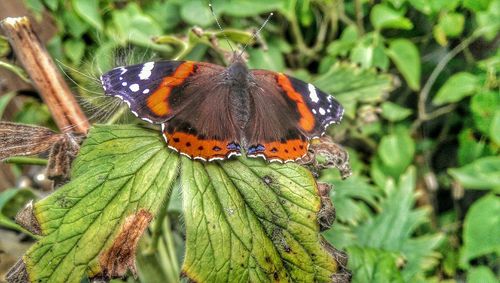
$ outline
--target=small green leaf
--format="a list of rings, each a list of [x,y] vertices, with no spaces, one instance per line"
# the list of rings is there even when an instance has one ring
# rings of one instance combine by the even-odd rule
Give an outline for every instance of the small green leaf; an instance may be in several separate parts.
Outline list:
[[[315,86],[331,94],[341,101],[341,102],[347,110],[346,105],[351,105],[354,111],[357,102],[375,102],[382,101],[388,92],[394,88],[394,82],[393,78],[390,74],[382,73],[378,73],[373,70],[361,69],[351,64],[343,63],[336,63],[325,73],[319,76],[314,82]],[[346,110],[346,115],[353,117],[355,112],[350,112]]]
[[[398,121],[403,120],[412,114],[412,110],[401,106],[397,104],[387,101],[388,102],[384,102],[381,106],[382,110],[382,116],[388,120],[394,122]]]
[[[11,51],[11,49],[8,41],[6,37],[0,35],[0,58],[2,57],[6,57]]]
[[[492,253],[497,257],[500,256],[500,236],[500,216],[500,197],[493,194],[489,194],[476,201],[470,208],[465,218],[463,230],[463,239],[464,243],[461,250],[460,264],[463,268],[469,266],[469,261],[480,256]],[[484,281],[475,281],[479,283]]]
[[[261,49],[253,48],[248,50],[250,57],[248,62],[249,68],[260,69],[267,69],[280,72],[284,70],[285,66],[285,62],[282,54],[278,47],[273,45],[270,45],[267,51]]]
[[[498,279],[491,269],[485,266],[477,266],[479,267],[474,267],[469,269],[467,273],[467,281],[465,282],[470,282],[491,283],[498,283]]]
[[[55,11],[56,11],[59,5],[59,0],[44,0],[45,5],[48,7],[49,7],[50,10]]]
[[[401,259],[406,259],[406,263],[401,270],[405,283],[423,277],[421,273],[422,269],[429,269],[438,263],[438,256],[434,251],[440,244],[443,239],[443,235],[435,233],[431,233],[415,238],[411,237],[419,226],[429,221],[428,212],[422,208],[418,209],[413,209],[415,201],[416,172],[415,168],[411,167],[399,178],[398,186],[392,185],[386,185],[387,198],[381,203],[381,212],[367,221],[359,225],[354,228],[357,239],[356,243],[360,246],[380,249],[396,253],[401,256]],[[365,267],[374,269],[378,266],[376,261],[374,265]],[[383,280],[377,282],[392,282]]]
[[[251,1],[241,0],[234,0],[230,1],[220,1],[220,10],[225,14],[237,17],[247,17],[256,16],[263,13],[268,13],[274,11],[279,10],[283,11],[285,6],[285,1],[281,0],[272,1],[264,0],[255,0]]]
[[[10,102],[13,97],[15,97],[16,93],[14,92],[10,92],[1,96],[0,97],[0,119],[2,118],[4,111],[5,110],[7,106]]]
[[[447,36],[452,38],[457,37],[462,34],[464,27],[465,22],[465,18],[462,14],[458,13],[446,13],[440,17],[438,24],[443,30],[444,32]]]
[[[485,135],[489,135],[492,122],[496,112],[500,107],[500,96],[498,90],[496,91],[487,91],[481,92],[473,96],[471,100],[470,106],[473,116],[475,124],[480,131]]]
[[[85,21],[84,21],[79,17],[72,11],[64,11],[61,17],[64,23],[68,33],[74,37],[72,38],[81,38],[82,35],[89,29],[90,25]]]
[[[457,102],[464,98],[464,97],[472,95],[479,87],[479,82],[478,78],[474,75],[466,72],[460,72],[451,76],[439,90],[434,98],[433,97],[432,103],[437,106],[447,103],[452,103]]]
[[[500,189],[500,157],[496,156],[491,156],[489,157],[484,157],[476,160],[472,163],[459,168],[453,168],[448,170],[449,174],[462,185],[465,189],[481,189],[483,190]]]
[[[498,145],[500,145],[500,110],[497,109],[493,118],[490,128],[490,137],[492,141]]]
[[[74,10],[76,11],[81,18],[98,30],[101,31],[103,30],[103,21],[101,17],[101,13],[99,7],[99,0],[73,0],[72,2]]]
[[[379,30],[386,29],[398,29],[409,30],[413,28],[413,25],[411,21],[403,16],[398,12],[394,10],[388,6],[383,4],[376,4],[372,9],[370,15],[370,20],[372,24],[375,28]]]
[[[125,43],[131,42],[130,43],[160,51],[169,51],[170,47],[158,44],[153,44],[152,37],[160,36],[163,32],[159,24],[150,16],[144,13],[138,3],[130,2],[125,9],[117,10],[112,13],[112,17],[114,30],[111,31],[113,36],[118,38],[120,42]]]
[[[243,158],[218,164],[193,162],[184,158],[182,164],[181,181],[184,188],[183,193],[184,212],[186,224],[186,254],[182,271],[191,280],[198,282],[265,282],[270,281],[317,282],[331,282],[332,275],[340,269],[325,247],[319,234],[317,215],[321,206],[316,185],[312,176],[305,168],[295,164],[267,164],[261,160]]]
[[[64,42],[63,46],[65,53],[66,56],[70,59],[72,63],[78,66],[81,62],[81,58],[82,59],[86,48],[85,43],[81,40],[73,39],[69,39]]]
[[[399,257],[397,253],[375,248],[364,248],[356,246],[348,247],[349,259],[349,267],[352,271],[353,277],[351,281],[355,283],[370,282],[392,282],[396,283],[401,282],[405,282],[401,275],[401,273],[396,263]]]
[[[475,12],[477,12],[487,10],[491,2],[491,0],[463,0],[463,6]]]
[[[408,131],[402,128],[398,128],[398,130],[393,134],[388,135],[383,137],[380,142],[378,150],[378,155],[381,159],[383,163],[387,168],[389,174],[396,177],[403,173],[406,169],[411,163],[414,157],[415,149],[415,144]]]
[[[458,138],[459,142],[458,157],[459,165],[461,166],[466,165],[473,162],[485,154],[486,144],[484,140],[480,139],[480,140],[476,139],[474,133],[474,129],[466,128],[460,132]]]
[[[415,44],[409,40],[405,39],[396,39],[390,43],[389,48],[387,51],[388,55],[392,60],[405,79],[411,89],[415,90],[415,91],[420,89],[421,66],[420,57],[419,51]]]
[[[8,189],[0,193],[0,227],[11,229],[22,232],[26,232],[26,230],[21,227],[13,220],[19,210],[29,201],[35,199],[35,195],[32,190],[26,189]]]
[[[199,1],[186,1],[181,7],[180,15],[183,20],[191,25],[198,25],[204,27],[211,25],[215,21],[207,5],[201,5]],[[216,9],[216,14],[219,10],[215,4],[213,9]]]

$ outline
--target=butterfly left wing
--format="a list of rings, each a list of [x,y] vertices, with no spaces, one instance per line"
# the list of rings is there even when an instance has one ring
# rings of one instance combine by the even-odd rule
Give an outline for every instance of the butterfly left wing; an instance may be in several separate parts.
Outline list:
[[[269,160],[290,161],[300,159],[307,153],[308,141],[313,138],[319,137],[324,134],[328,125],[340,122],[343,115],[343,107],[332,96],[325,93],[310,84],[284,74],[263,70],[253,70],[252,74],[256,84],[250,91],[252,103],[250,119],[245,130],[245,137],[247,141],[247,155],[251,157],[261,156]]]
[[[174,88],[182,85],[186,79],[193,75],[197,67],[197,63],[189,61],[157,61],[134,65],[118,67],[111,70],[101,76],[101,82],[106,95],[117,97],[124,101],[129,107],[134,115],[150,123],[162,123],[169,119],[173,113],[171,105],[168,102],[170,94]],[[210,64],[212,66],[217,66]]]
[[[127,103],[134,115],[150,123],[158,123],[162,125],[162,132],[166,142],[169,147],[191,158],[205,160],[225,159],[231,156],[240,154],[239,135],[231,116],[227,109],[230,97],[230,89],[217,81],[225,68],[213,64],[188,61],[160,61],[116,68],[101,76],[102,85],[107,95],[118,97]]]

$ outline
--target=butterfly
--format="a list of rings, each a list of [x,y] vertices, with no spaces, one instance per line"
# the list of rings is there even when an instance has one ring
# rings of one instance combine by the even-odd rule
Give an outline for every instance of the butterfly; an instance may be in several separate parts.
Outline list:
[[[168,147],[190,158],[206,161],[221,160],[234,156],[240,156],[243,150],[248,157],[261,157],[270,161],[296,161],[305,156],[311,139],[322,136],[330,124],[341,122],[344,110],[340,103],[332,96],[320,90],[313,85],[279,72],[255,69],[249,70],[242,58],[235,53],[228,67],[203,62],[185,61],[159,61],[115,68],[101,76],[102,86],[106,95],[120,98],[127,104],[134,115],[147,122],[161,125],[163,136]]]

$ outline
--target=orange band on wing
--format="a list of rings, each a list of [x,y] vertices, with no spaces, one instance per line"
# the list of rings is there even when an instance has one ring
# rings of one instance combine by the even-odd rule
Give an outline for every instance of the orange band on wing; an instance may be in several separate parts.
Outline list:
[[[175,132],[171,134],[165,131],[163,134],[165,136],[168,146],[178,151],[187,155],[192,158],[200,158],[204,160],[209,160],[217,158],[223,159],[233,153],[234,154],[239,155],[239,147],[234,143],[227,141],[204,139],[200,139],[196,136],[191,134],[180,132]],[[233,144],[233,147],[229,147],[228,144]]]
[[[159,116],[164,116],[170,113],[170,107],[168,102],[168,98],[173,88],[183,83],[185,79],[191,75],[194,69],[194,62],[186,61],[177,67],[175,71],[171,76],[165,77],[158,87],[147,99],[147,106],[151,112]]]
[[[276,142],[262,143],[264,150],[248,155],[255,156],[262,154],[269,160],[278,159],[282,161],[290,161],[298,159],[304,156],[307,152],[307,141],[299,139],[292,139],[285,142]]]
[[[291,83],[289,79],[283,74],[279,73],[277,81],[280,86],[285,92],[290,99],[291,99],[297,104],[297,108],[301,117],[300,116],[299,124],[302,129],[306,131],[310,131],[314,129],[315,123],[315,119],[302,97],[300,93],[296,92]]]

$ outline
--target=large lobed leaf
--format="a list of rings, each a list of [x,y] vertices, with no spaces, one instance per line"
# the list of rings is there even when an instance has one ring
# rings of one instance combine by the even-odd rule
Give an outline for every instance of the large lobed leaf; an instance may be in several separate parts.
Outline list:
[[[316,185],[311,173],[297,165],[266,164],[258,160],[240,159],[219,165],[198,163],[184,160],[182,168],[182,181],[184,188],[184,210],[187,227],[187,251],[183,271],[189,278],[197,282],[330,282],[336,273],[341,269],[333,259],[334,254],[325,249],[326,244],[320,235],[317,214],[321,207]]]
[[[113,260],[104,257],[106,251],[115,246],[121,236],[120,231],[125,225],[127,220],[144,221],[149,222],[167,196],[172,183],[177,175],[179,160],[176,154],[166,150],[156,133],[133,127],[95,127],[85,142],[78,157],[74,163],[73,180],[46,198],[35,204],[34,215],[40,227],[43,238],[30,248],[23,259],[30,282],[78,282],[85,274],[92,277],[118,271],[108,269],[108,265],[114,266]]]
[[[31,247],[10,275],[10,280],[23,277],[33,282],[78,282],[85,277],[117,277],[125,275],[128,269],[135,271],[135,252],[139,238],[162,205],[169,197],[172,185],[179,175],[182,184],[186,232],[186,253],[183,268],[184,275],[199,282],[241,281],[306,281],[326,282],[349,277],[343,268],[345,262],[339,264],[335,258],[342,255],[326,243],[319,233],[318,214],[323,205],[314,178],[305,168],[295,164],[268,164],[261,160],[240,159],[218,163],[203,163],[179,157],[176,153],[167,149],[158,132],[134,126],[96,126],[90,132],[73,166],[72,181],[33,206],[33,216],[41,239]]]

